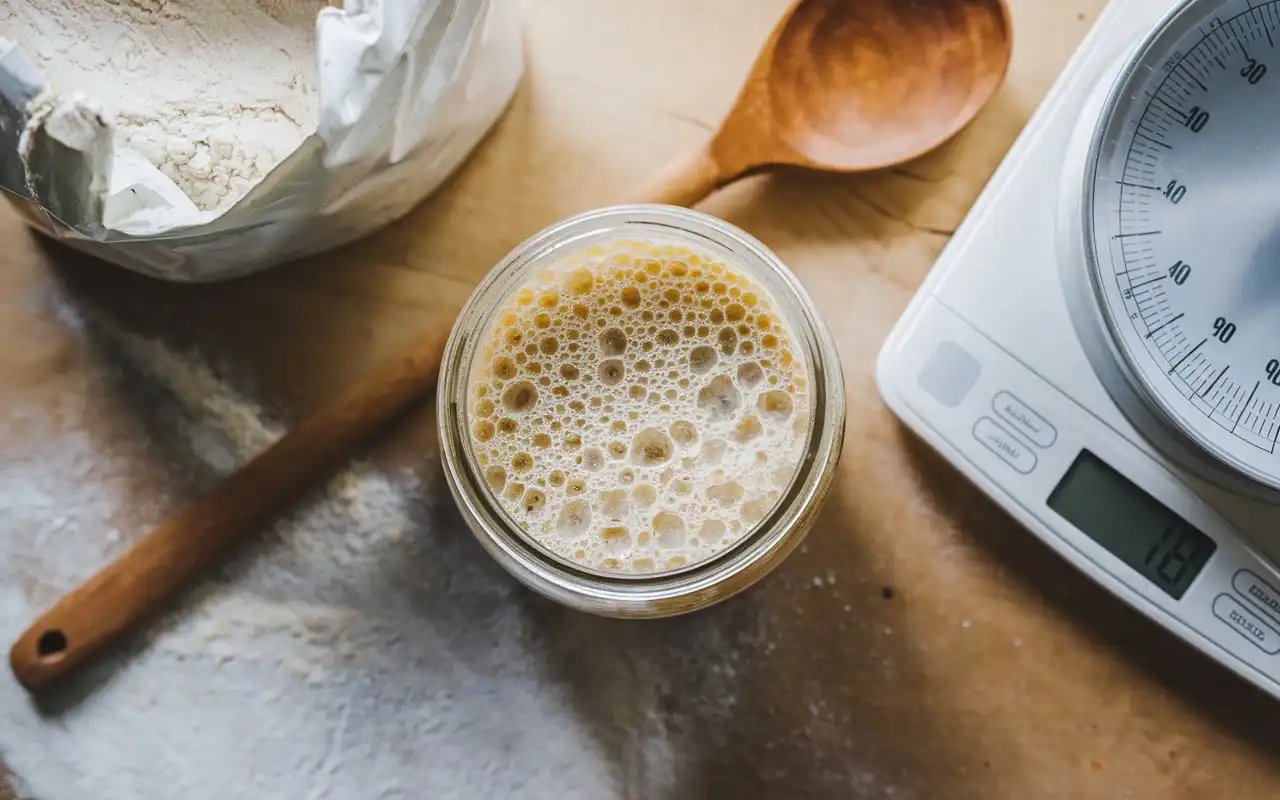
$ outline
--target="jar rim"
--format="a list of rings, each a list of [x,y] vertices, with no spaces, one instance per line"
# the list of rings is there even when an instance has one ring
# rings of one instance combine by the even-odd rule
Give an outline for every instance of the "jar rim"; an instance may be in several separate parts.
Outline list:
[[[750,234],[715,216],[687,208],[644,204],[607,206],[575,215],[548,226],[515,247],[486,274],[463,305],[446,344],[437,392],[437,421],[446,480],[466,523],[488,551],[523,582],[555,599],[605,613],[647,616],[661,614],[666,606],[701,606],[746,588],[784,558],[806,533],[831,484],[842,446],[845,420],[842,365],[832,335],[801,283],[776,254]],[[744,536],[721,551],[680,568],[647,574],[613,573],[576,564],[551,551],[518,526],[485,484],[466,434],[466,397],[477,338],[483,335],[494,311],[531,269],[549,256],[587,238],[623,233],[630,226],[668,229],[671,234],[696,237],[734,254],[772,293],[785,295],[776,297],[804,345],[812,402],[803,453],[783,494]],[[765,561],[763,573],[742,581],[741,577]]]

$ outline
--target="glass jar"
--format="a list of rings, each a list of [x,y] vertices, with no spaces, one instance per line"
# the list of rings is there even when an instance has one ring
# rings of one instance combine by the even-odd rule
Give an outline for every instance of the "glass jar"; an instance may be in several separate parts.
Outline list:
[[[438,421],[444,473],[461,514],[482,545],[507,570],[532,589],[567,606],[599,615],[628,618],[669,616],[701,609],[746,589],[774,569],[806,536],[831,486],[842,447],[845,422],[845,402],[840,359],[830,331],[798,280],[768,248],[742,230],[713,216],[680,207],[629,204],[590,211],[552,225],[518,246],[487,274],[464,305],[445,346],[438,391]],[[764,288],[783,324],[784,340],[803,363],[806,407],[797,411],[790,441],[799,448],[788,480],[783,477],[769,493],[778,497],[751,524],[742,526],[735,541],[712,555],[667,569],[631,574],[594,567],[554,550],[520,524],[487,475],[472,432],[478,416],[473,370],[479,368],[498,320],[529,280],[568,255],[618,243],[655,242],[663,248],[687,248],[716,257]],[[767,460],[769,453],[756,453],[756,458]]]

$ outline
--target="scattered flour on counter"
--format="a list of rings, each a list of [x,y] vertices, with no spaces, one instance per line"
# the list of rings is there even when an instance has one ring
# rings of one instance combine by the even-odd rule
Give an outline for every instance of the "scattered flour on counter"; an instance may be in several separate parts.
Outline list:
[[[236,202],[315,130],[317,117],[315,19],[326,0],[0,0],[0,34],[14,40],[59,93],[81,92],[101,106],[116,125],[115,145],[136,151],[176,183],[202,212],[220,212]]]
[[[192,589],[175,612],[147,630],[146,647],[127,656],[126,666],[63,712],[44,717],[6,670],[0,671],[0,759],[13,775],[19,797],[46,800],[170,798],[329,798],[506,797],[613,798],[627,795],[564,685],[553,679],[523,596],[453,517],[440,514],[422,476],[355,462],[250,543],[247,553]],[[280,435],[282,429],[200,360],[64,308],[65,320],[94,343],[95,367],[78,370],[50,404],[0,403],[0,640],[11,642],[34,615],[136,538],[139,519],[160,520],[180,501],[179,494],[234,469]]]

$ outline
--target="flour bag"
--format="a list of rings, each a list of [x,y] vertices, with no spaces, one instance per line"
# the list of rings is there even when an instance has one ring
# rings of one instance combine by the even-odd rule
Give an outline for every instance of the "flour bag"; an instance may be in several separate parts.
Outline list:
[[[163,280],[194,282],[232,278],[350,242],[404,215],[457,169],[502,113],[520,81],[524,62],[515,0],[0,0],[0,186],[31,225],[66,244],[119,265]]]

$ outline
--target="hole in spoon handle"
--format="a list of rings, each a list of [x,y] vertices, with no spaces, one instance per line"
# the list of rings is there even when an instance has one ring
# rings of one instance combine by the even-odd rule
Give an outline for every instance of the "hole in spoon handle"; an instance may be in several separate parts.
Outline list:
[[[128,582],[117,580],[126,569],[112,564],[87,584],[72,591],[32,623],[13,645],[10,654],[12,672],[22,686],[34,693],[39,693],[57,684],[111,640],[134,614],[133,607],[139,601],[119,589]]]
[[[30,691],[36,692],[53,685],[69,670],[75,667],[80,655],[74,645],[78,637],[71,634],[63,627],[42,622],[30,627],[13,646],[10,656],[12,670],[19,683]]]
[[[37,656],[42,664],[54,664],[63,658],[68,647],[68,642],[64,633],[57,629],[50,629],[41,634],[38,638],[36,644]]]

